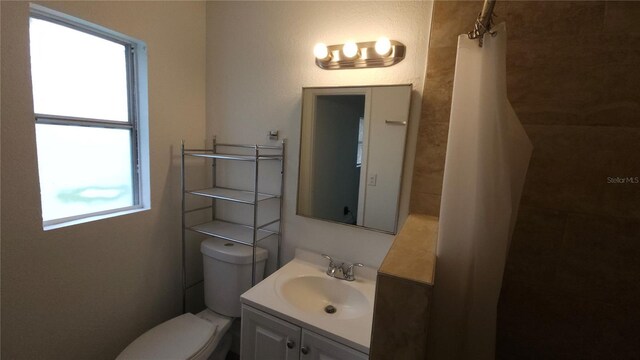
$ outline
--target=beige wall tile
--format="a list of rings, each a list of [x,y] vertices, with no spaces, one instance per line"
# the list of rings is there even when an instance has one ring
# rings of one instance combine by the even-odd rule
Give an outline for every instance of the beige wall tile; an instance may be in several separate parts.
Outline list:
[[[527,175],[522,202],[527,205],[573,212],[608,215],[628,216],[629,211],[634,211],[638,203],[630,202],[622,207],[604,207],[604,193],[613,189],[613,184],[607,184],[609,176],[637,176],[631,174],[639,172],[637,157],[631,154],[640,154],[640,128],[630,128],[574,126],[537,126],[528,125],[526,129],[534,144],[534,150]],[[619,175],[623,170],[632,175]]]
[[[424,359],[426,355],[426,348],[428,321],[428,317],[431,289],[424,285],[379,274],[377,280],[376,297],[370,354],[370,360],[407,359]]]
[[[601,125],[612,126],[635,127],[640,127],[640,102],[635,101],[620,101],[614,100],[611,102],[600,106],[596,106],[590,109],[585,115],[583,123],[587,125]]]
[[[414,183],[419,184],[419,191],[434,194],[441,194],[442,190],[442,182],[445,160],[446,148],[448,132],[448,123],[428,123],[420,129],[419,137],[420,141],[426,142],[417,153],[416,159],[414,165]]]
[[[432,287],[435,275],[436,251],[436,247],[438,232],[438,218],[431,216],[410,214],[399,233],[397,234],[391,247],[377,273],[428,285]]]
[[[423,95],[423,117],[420,124],[434,122],[449,122],[452,96],[453,82],[453,73],[447,74],[445,73],[440,75],[434,75],[426,79]]]
[[[604,23],[604,30],[607,32],[623,33],[625,34],[640,35],[640,22],[637,20],[640,19],[640,2],[634,1],[607,1]]]
[[[562,61],[563,65],[556,65],[552,66],[546,65],[520,69],[508,73],[507,81],[508,87],[508,96],[517,112],[520,106],[536,106],[546,108],[550,107],[567,111],[578,111],[606,101],[607,94],[610,90],[603,87],[609,76],[603,69],[607,65],[597,66],[590,66],[574,64],[569,61]]]
[[[430,216],[411,214],[394,240],[394,241],[378,272],[370,356],[374,359],[423,359],[426,355],[429,308],[435,274],[436,248],[438,229],[438,218]]]
[[[602,338],[601,330],[594,321],[594,315],[606,308],[606,304],[590,301],[583,298],[575,298],[561,292],[552,292],[542,286],[532,286],[520,283],[511,283],[503,286],[499,308],[497,339],[497,359],[620,359],[612,355],[616,353],[615,345],[621,342]],[[628,341],[621,341],[630,346]]]
[[[604,81],[603,88],[607,89],[604,100],[608,103],[615,103],[623,101],[628,101],[636,104],[640,103],[640,91],[638,91],[638,84],[640,84],[640,69],[637,64],[640,64],[640,55],[631,63],[612,64],[607,66],[603,66],[599,69],[607,75]],[[639,119],[636,124],[640,121]]]
[[[428,57],[427,77],[438,76],[453,76],[455,69],[456,58],[457,50],[457,46],[448,46],[444,47],[434,47],[432,51],[429,52]]]
[[[432,194],[417,192],[412,192],[410,212],[417,214],[424,214],[438,217],[439,215],[441,199],[441,194]],[[414,182],[415,185],[415,179]]]
[[[508,1],[506,17],[511,39],[526,40],[548,39],[554,35],[573,35],[573,41],[577,41],[583,36],[587,37],[602,31],[604,19],[604,1]]]
[[[555,286],[578,297],[588,298],[613,305],[621,305],[632,306],[640,303],[640,282],[637,277],[640,272],[640,220],[573,214],[569,214],[565,236],[560,253],[557,277]]]
[[[550,210],[521,206],[517,223],[510,246],[504,276],[504,282],[519,281],[546,287],[554,279],[561,245],[565,230],[566,214],[555,210]]]

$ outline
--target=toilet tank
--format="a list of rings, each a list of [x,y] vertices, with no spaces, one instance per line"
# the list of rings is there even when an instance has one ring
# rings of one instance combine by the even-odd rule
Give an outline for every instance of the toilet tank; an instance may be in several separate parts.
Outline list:
[[[201,252],[203,256],[204,291],[205,305],[210,309],[220,314],[231,317],[240,317],[241,312],[240,295],[251,288],[252,247],[217,238],[209,238],[201,242]],[[256,260],[255,275],[256,283],[263,279],[266,260],[268,256],[267,250],[256,246]]]

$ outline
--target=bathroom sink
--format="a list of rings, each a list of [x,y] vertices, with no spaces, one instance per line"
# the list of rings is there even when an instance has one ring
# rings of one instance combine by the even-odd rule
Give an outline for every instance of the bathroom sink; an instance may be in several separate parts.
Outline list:
[[[300,310],[308,313],[319,314],[329,317],[339,319],[350,319],[360,317],[371,312],[371,306],[366,296],[359,290],[345,281],[329,277],[309,276],[301,276],[284,279],[276,282],[277,292],[281,298]]]
[[[377,269],[365,266],[356,268],[354,281],[346,281],[326,276],[328,262],[322,255],[302,249],[296,249],[294,258],[265,279],[241,295],[241,304],[262,311],[270,315],[365,353],[369,352],[373,314]]]

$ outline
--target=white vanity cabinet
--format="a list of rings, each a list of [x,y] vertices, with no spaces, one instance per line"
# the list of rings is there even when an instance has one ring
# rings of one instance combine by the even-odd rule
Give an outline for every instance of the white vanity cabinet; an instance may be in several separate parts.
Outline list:
[[[300,358],[300,348],[299,348],[301,328],[260,311],[247,306],[243,304],[241,319],[241,360],[259,360],[263,359],[284,360],[296,360]]]
[[[364,360],[368,359],[368,355],[320,335],[243,304],[242,311],[241,360]]]
[[[355,350],[351,348],[305,329],[302,329],[302,337],[301,360],[364,360],[369,359],[368,355]]]

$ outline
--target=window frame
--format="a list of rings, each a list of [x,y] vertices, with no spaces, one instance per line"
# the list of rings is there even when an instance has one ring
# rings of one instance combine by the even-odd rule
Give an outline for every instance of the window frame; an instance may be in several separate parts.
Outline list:
[[[141,41],[96,24],[35,4],[30,4],[30,12],[29,17],[49,22],[104,39],[124,46],[125,50],[126,75],[127,81],[128,120],[120,121],[34,113],[35,122],[33,126],[40,124],[115,129],[125,129],[130,131],[133,205],[125,207],[111,209],[43,221],[44,230],[52,229],[150,209],[150,189],[148,135],[147,49],[145,43]]]

